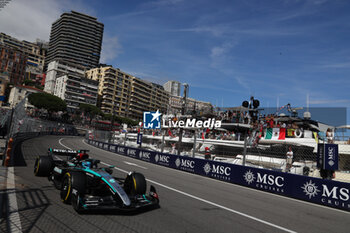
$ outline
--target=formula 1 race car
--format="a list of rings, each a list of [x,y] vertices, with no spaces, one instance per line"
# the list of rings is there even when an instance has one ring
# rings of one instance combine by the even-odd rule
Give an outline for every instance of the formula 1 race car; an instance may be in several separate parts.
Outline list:
[[[159,206],[159,199],[156,190],[152,185],[148,194],[146,194],[146,189],[147,185],[145,177],[141,173],[131,172],[124,178],[112,177],[113,166],[107,167],[98,167],[99,160],[90,159],[86,150],[76,150],[54,149],[50,148],[48,152],[48,156],[39,156],[36,160],[34,166],[34,174],[37,176],[48,177],[60,191],[61,200],[67,204],[71,203],[74,209],[79,213],[92,209],[136,210],[146,207],[155,207]],[[64,161],[56,155],[69,157]]]

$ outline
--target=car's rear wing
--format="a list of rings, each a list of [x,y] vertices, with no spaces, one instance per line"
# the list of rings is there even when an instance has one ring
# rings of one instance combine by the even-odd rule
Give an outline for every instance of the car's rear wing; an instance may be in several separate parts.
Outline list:
[[[78,150],[63,149],[49,148],[48,151],[50,153],[60,155],[75,155],[80,152],[76,151]]]
[[[79,150],[64,149],[50,148],[48,150],[48,155],[52,157],[54,156],[52,155],[56,155],[69,156],[69,160],[70,159],[74,157],[79,153],[85,153],[90,151],[88,150],[83,149]]]

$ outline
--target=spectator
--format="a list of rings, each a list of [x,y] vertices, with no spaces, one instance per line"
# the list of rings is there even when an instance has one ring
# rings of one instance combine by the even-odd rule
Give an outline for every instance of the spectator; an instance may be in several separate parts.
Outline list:
[[[286,172],[290,172],[291,166],[292,168],[293,153],[291,146],[289,146],[289,149],[287,153],[286,154]]]
[[[328,128],[326,132],[327,142],[328,143],[333,143],[333,134],[330,128]]]
[[[209,160],[210,158],[211,160],[211,156],[209,147],[205,147],[205,159]]]

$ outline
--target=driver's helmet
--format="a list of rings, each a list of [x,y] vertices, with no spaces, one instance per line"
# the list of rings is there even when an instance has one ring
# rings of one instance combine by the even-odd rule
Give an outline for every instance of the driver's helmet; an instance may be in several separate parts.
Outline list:
[[[77,154],[76,158],[79,160],[84,160],[89,158],[89,155],[88,154],[84,152],[81,152]]]
[[[87,168],[91,168],[91,162],[89,161],[82,161],[81,163],[82,167]]]

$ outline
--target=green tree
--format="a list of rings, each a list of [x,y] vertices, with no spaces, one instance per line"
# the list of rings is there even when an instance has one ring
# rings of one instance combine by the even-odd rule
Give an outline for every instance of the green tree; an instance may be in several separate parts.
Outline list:
[[[28,79],[25,79],[23,83],[24,85],[29,86],[35,86],[36,84],[36,82],[32,80]]]
[[[103,116],[104,115],[102,111],[97,107],[93,105],[87,104],[81,104],[79,105],[79,109],[81,112],[85,112],[83,113],[90,118],[89,124],[91,125],[92,120],[95,116],[99,115]]]
[[[129,118],[126,117],[114,116],[114,121],[120,124],[124,123],[130,126],[134,126],[138,125],[138,122]],[[112,114],[105,114],[103,117],[103,119],[107,120],[111,120],[112,118]]]
[[[50,113],[60,111],[66,111],[67,106],[65,102],[63,100],[56,96],[46,93],[33,93],[28,96],[28,100],[31,104],[40,109],[45,109]]]

